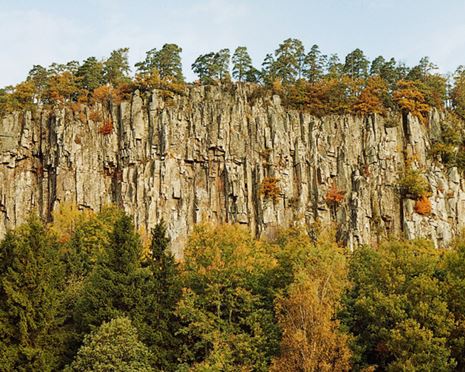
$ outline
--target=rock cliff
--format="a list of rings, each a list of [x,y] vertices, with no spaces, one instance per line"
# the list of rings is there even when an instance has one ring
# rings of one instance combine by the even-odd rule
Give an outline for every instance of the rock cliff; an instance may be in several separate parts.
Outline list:
[[[413,117],[392,113],[385,117],[374,115],[363,117],[344,115],[319,118],[283,107],[278,96],[259,97],[251,87],[238,85],[228,89],[217,87],[192,87],[168,100],[158,91],[148,94],[134,93],[130,100],[108,108],[98,107],[72,111],[68,108],[47,109],[38,107],[34,112],[8,114],[0,120],[0,237],[9,229],[21,223],[32,211],[50,219],[51,211],[63,202],[72,202],[83,208],[98,210],[105,204],[116,203],[132,215],[137,225],[148,229],[162,218],[167,222],[175,253],[182,256],[182,242],[194,224],[204,220],[246,224],[258,235],[272,233],[277,225],[301,225],[309,227],[316,222],[337,221],[339,236],[349,247],[372,242],[389,235],[430,238],[439,246],[445,245],[465,224],[465,201],[464,182],[456,168],[447,168],[429,158],[428,153],[432,139],[438,133],[443,115],[431,112],[428,127]],[[415,200],[401,197],[396,184],[407,163],[423,172],[431,187],[432,214],[423,216],[414,211]],[[280,195],[275,201],[266,198],[260,191],[261,182],[267,177],[278,178]],[[91,120],[92,109],[114,125],[111,133],[103,135],[100,122]],[[343,197],[339,203],[328,203],[328,193],[335,190]]]

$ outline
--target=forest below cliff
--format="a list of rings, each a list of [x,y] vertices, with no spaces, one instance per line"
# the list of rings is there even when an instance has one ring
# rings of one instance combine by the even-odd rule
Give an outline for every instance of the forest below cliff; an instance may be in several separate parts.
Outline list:
[[[169,240],[162,222],[149,233],[135,230],[130,217],[114,207],[107,207],[97,214],[66,206],[55,212],[53,223],[45,225],[34,216],[27,223],[9,232],[0,244],[0,370],[75,371],[282,371],[413,370],[436,371],[463,370],[465,366],[465,302],[465,238],[457,238],[449,250],[436,249],[426,240],[401,241],[392,239],[375,247],[363,246],[352,253],[336,244],[332,226],[309,226],[307,230],[283,229],[265,239],[255,240],[246,229],[237,225],[198,224],[188,238],[183,259],[176,262],[169,250]]]

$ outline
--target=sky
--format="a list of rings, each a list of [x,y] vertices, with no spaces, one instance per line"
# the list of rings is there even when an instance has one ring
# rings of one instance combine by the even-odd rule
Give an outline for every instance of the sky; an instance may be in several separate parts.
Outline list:
[[[175,43],[182,47],[183,66],[188,81],[195,78],[189,67],[198,55],[225,48],[233,50],[238,46],[247,46],[256,66],[260,66],[266,54],[274,51],[282,41],[290,37],[300,39],[308,50],[317,43],[324,54],[338,53],[341,58],[354,49],[361,48],[370,60],[379,55],[392,57],[414,66],[422,56],[428,56],[444,73],[454,71],[458,65],[465,64],[465,0],[228,0],[0,0],[0,87],[23,81],[34,64],[46,66],[54,62],[63,63],[72,60],[81,61],[90,56],[104,59],[116,48],[129,47],[131,65],[143,59],[147,50],[160,47],[165,43]]]

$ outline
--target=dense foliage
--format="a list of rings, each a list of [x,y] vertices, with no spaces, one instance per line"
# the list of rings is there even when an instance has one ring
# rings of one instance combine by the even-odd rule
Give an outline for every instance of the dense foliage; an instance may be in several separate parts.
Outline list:
[[[427,57],[423,57],[416,66],[409,67],[393,58],[386,59],[381,55],[370,61],[361,49],[356,48],[341,60],[337,54],[324,55],[318,45],[313,45],[308,52],[301,40],[289,38],[283,41],[273,53],[267,54],[260,68],[255,67],[246,46],[238,46],[233,53],[227,48],[200,55],[191,66],[193,72],[198,76],[200,84],[229,84],[232,78],[239,82],[255,83],[259,91],[281,94],[284,104],[321,116],[336,113],[368,114],[373,113],[383,114],[390,109],[410,113],[426,124],[432,108],[442,109],[451,108],[461,119],[465,119],[465,73],[462,65],[453,74],[447,77],[438,73],[438,69]],[[135,90],[148,91],[156,88],[162,90],[162,96],[172,98],[174,94],[182,94],[185,87],[181,56],[182,48],[175,44],[164,44],[160,50],[155,48],[148,51],[145,59],[135,64],[135,75],[132,76],[128,59],[129,48],[115,49],[108,58],[99,60],[95,57],[90,57],[81,62],[71,61],[65,64],[54,63],[47,68],[39,65],[34,65],[25,81],[13,86],[6,87],[0,90],[0,112],[34,108],[37,104],[44,105],[72,105],[78,103],[116,103],[126,98]]]
[[[411,370],[438,371],[461,370],[465,369],[465,238],[458,238],[448,250],[435,249],[429,241],[389,241],[374,247],[361,247],[350,253],[337,245],[331,228],[321,228],[310,236],[299,230],[282,230],[266,241],[254,239],[246,229],[232,225],[198,225],[189,237],[184,250],[184,258],[179,264],[169,252],[169,241],[163,221],[154,228],[150,239],[137,233],[129,217],[115,208],[106,208],[98,214],[82,212],[71,206],[66,206],[54,214],[54,223],[46,225],[35,217],[8,234],[0,244],[0,363],[2,370],[81,371],[106,370],[163,371],[284,371]]]

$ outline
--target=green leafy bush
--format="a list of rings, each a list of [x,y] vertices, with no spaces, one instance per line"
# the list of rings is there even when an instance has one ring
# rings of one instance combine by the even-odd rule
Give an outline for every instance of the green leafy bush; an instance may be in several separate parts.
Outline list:
[[[431,188],[428,182],[424,176],[417,170],[411,168],[407,168],[404,173],[400,178],[398,184],[401,194],[405,197],[416,199],[420,199],[421,197],[430,194]]]

